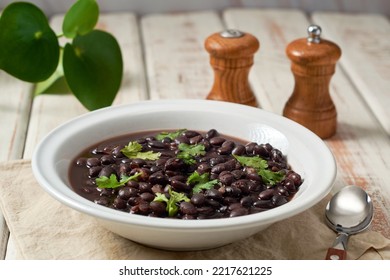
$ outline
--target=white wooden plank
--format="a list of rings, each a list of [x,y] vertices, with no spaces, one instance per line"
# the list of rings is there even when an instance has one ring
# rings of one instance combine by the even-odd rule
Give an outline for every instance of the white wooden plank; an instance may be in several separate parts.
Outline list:
[[[97,28],[109,31],[115,36],[119,43],[121,48],[124,62],[124,74],[121,88],[113,104],[121,104],[133,102],[147,98],[146,84],[143,65],[143,59],[139,36],[137,19],[135,15],[128,13],[121,14],[101,15]],[[74,117],[87,112],[74,96],[70,95],[41,95],[34,98],[24,158],[30,158],[37,143],[50,131],[60,124]],[[63,16],[55,16],[52,21],[53,29],[60,30]]]
[[[163,14],[149,15],[143,18],[141,22],[147,69],[147,75],[149,83],[150,94],[152,99],[177,98],[205,98],[210,90],[213,82],[213,72],[209,63],[209,55],[204,48],[204,42],[206,38],[214,32],[221,31],[223,27],[219,17],[216,13],[210,12],[204,12],[200,13]]]
[[[281,114],[285,103],[292,92],[293,86],[293,76],[291,75],[289,62],[285,54],[285,48],[289,42],[306,34],[307,20],[304,14],[300,11],[284,10],[232,9],[225,11],[224,18],[228,27],[241,30],[253,34],[260,42],[260,49],[255,55],[255,61],[250,73],[250,81],[259,104],[261,108]]]
[[[25,137],[28,124],[29,115],[31,104],[31,86],[28,84],[20,81],[1,71],[0,74],[0,118],[1,122],[0,153],[0,161],[4,161],[21,158],[23,153]],[[0,211],[0,259],[4,259],[6,254],[9,231],[3,216]]]
[[[346,72],[350,77],[359,92],[371,108],[374,114],[390,136],[390,97],[389,93],[390,85],[390,41],[389,37],[390,31],[390,23],[386,17],[378,15],[368,14],[353,14],[315,13],[312,17],[314,22],[318,24],[322,27],[324,35],[338,44],[339,44],[343,52],[340,62]]]
[[[336,135],[326,141],[335,156],[338,166],[338,173],[334,188],[334,192],[345,185],[354,184],[364,187],[372,196],[375,203],[375,219],[373,223],[373,229],[382,232],[386,237],[390,238],[390,188],[386,178],[390,171],[390,166],[388,160],[390,156],[390,143],[388,137],[370,110],[358,95],[355,88],[343,71],[338,67],[331,81],[330,91],[338,113],[338,131]],[[266,109],[280,114],[293,89],[293,78],[289,67],[290,63],[285,54],[285,48],[290,41],[297,38],[306,37],[306,30],[308,23],[301,13],[288,11],[264,10],[229,10],[224,13],[224,17],[229,27],[241,29],[251,33],[258,37],[262,43],[262,47],[256,59],[251,78],[252,85],[262,105]],[[366,60],[357,60],[364,65]]]

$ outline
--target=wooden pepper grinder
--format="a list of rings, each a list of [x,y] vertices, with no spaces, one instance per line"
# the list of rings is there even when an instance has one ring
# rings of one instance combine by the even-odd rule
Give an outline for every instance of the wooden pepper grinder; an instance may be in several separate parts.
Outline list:
[[[329,138],[336,133],[337,121],[337,112],[329,93],[329,86],[331,78],[335,71],[335,65],[341,54],[341,49],[334,43],[320,38],[321,32],[321,28],[315,24],[308,27],[308,37],[291,42],[286,49],[286,54],[292,62],[291,67],[295,80],[295,86],[292,94],[287,102],[283,111],[283,115],[303,125],[315,133],[323,139]]]
[[[253,64],[253,59],[254,53],[260,48],[260,43],[253,35],[236,30],[227,30],[220,33],[215,33],[208,37],[205,42],[205,48],[210,54],[210,63],[214,71],[214,84],[207,98],[208,99],[225,101],[239,103],[253,106],[257,106],[257,101],[250,87],[248,79],[250,69]]]

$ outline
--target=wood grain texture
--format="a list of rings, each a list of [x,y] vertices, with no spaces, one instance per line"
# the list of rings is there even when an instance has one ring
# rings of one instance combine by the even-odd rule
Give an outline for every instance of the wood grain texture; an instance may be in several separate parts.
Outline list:
[[[314,22],[320,25],[328,38],[338,43],[343,51],[343,56],[340,61],[343,68],[355,85],[358,91],[370,107],[372,111],[389,135],[390,135],[390,62],[390,41],[388,37],[390,33],[390,23],[387,18],[379,15],[363,14],[354,15],[325,13],[315,13],[312,17]]]
[[[15,159],[19,159],[22,157],[28,124],[31,105],[32,100],[31,95],[31,85],[20,81],[1,71],[0,74],[0,126],[1,130],[0,145],[0,161],[6,161]],[[7,244],[9,236],[9,230],[3,216],[0,211],[0,259],[4,259],[7,249]]]
[[[97,28],[110,32],[116,37],[121,48],[124,64],[124,74],[121,87],[114,101],[114,105],[129,103],[141,100],[147,99],[146,83],[145,79],[141,46],[137,20],[136,16],[132,14],[111,14],[109,15],[101,15]],[[39,141],[50,131],[62,123],[72,118],[82,114],[88,112],[78,101],[73,95],[69,94],[63,95],[41,95],[34,98],[27,140],[25,149],[24,158],[31,158],[34,149]],[[54,17],[51,22],[53,29],[57,30],[61,30],[63,16],[59,15]]]
[[[151,99],[180,98],[205,98],[212,87],[213,79],[213,72],[209,62],[209,56],[204,47],[204,43],[207,37],[213,33],[223,30],[223,26],[220,19],[216,13],[212,12],[200,12],[202,13],[168,14],[162,14],[148,15],[142,18],[141,23],[145,52],[147,75]]]
[[[214,82],[212,88],[207,97],[207,99],[233,102],[253,106],[257,106],[257,101],[250,87],[248,78],[250,69],[253,65],[254,53],[259,49],[260,45],[256,37],[248,33],[238,33],[238,38],[223,37],[219,31],[209,36],[205,42],[205,47],[210,55],[210,64],[214,71]]]
[[[333,191],[336,191],[346,185],[354,184],[363,187],[373,198],[375,209],[375,217],[371,228],[380,232],[387,237],[390,237],[390,188],[386,179],[386,174],[390,174],[390,143],[388,137],[364,101],[360,97],[355,87],[341,69],[338,65],[330,85],[330,92],[338,112],[337,134],[325,142],[333,152],[338,166],[338,172]],[[306,36],[306,31],[309,21],[299,12],[290,11],[240,10],[228,10],[223,14],[229,28],[236,28],[248,31],[257,36],[262,45],[261,51],[257,57],[250,80],[258,100],[264,109],[280,114],[283,107],[293,89],[293,77],[290,67],[290,62],[286,56],[285,51],[286,46],[293,40]],[[323,38],[327,39],[325,31]]]
[[[300,11],[288,10],[274,10],[244,9],[228,9],[223,13],[223,17],[226,23],[228,28],[235,28],[253,34],[260,42],[261,48],[255,55],[255,61],[249,76],[249,80],[260,107],[266,110],[281,114],[285,104],[292,92],[294,83],[293,75],[290,70],[290,62],[285,53],[285,47],[293,40],[306,36],[307,20],[304,14]]]
[[[291,70],[294,76],[295,82],[294,89],[283,110],[283,115],[301,124],[312,131],[323,139],[331,137],[336,133],[337,123],[337,112],[329,92],[329,87],[331,79],[335,71],[335,66],[341,55],[341,50],[335,43],[320,38],[318,42],[308,42],[307,38],[302,38],[289,43],[286,49],[286,53],[291,61]]]

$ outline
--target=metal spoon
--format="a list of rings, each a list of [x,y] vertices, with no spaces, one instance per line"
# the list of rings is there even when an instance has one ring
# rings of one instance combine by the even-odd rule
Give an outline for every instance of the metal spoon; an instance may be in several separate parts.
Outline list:
[[[346,252],[349,235],[358,233],[368,228],[373,218],[373,205],[370,197],[362,188],[352,185],[343,188],[333,196],[327,205],[325,213],[328,226],[339,234],[338,235],[332,247],[328,249],[326,259],[337,260],[341,260],[346,259]]]

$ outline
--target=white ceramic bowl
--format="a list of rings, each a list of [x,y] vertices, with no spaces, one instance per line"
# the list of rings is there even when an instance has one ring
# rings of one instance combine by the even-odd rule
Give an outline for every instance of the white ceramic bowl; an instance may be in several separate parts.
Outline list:
[[[196,250],[218,247],[250,236],[266,228],[273,223],[278,222],[304,211],[318,202],[330,191],[336,176],[336,166],[333,155],[321,139],[304,127],[284,117],[256,108],[232,103],[203,100],[160,100],[158,101],[148,101],[122,106],[115,106],[91,112],[74,119],[60,126],[47,135],[36,149],[32,159],[33,172],[42,188],[59,201],[70,207],[97,219],[107,229],[131,240],[153,247],[172,250]],[[286,154],[293,169],[303,177],[304,181],[299,190],[290,202],[279,207],[263,212],[240,217],[208,220],[182,220],[146,217],[122,212],[98,205],[79,196],[71,189],[68,178],[69,165],[79,152],[100,141],[116,136],[138,131],[180,128],[205,131],[214,128],[224,134],[260,143],[269,143]]]

